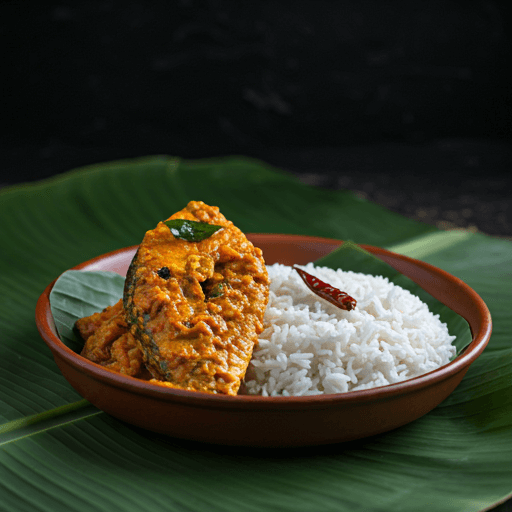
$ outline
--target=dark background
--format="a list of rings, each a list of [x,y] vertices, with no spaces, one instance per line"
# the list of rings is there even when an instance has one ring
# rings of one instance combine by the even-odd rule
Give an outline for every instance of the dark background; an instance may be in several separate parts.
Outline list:
[[[125,2],[94,0],[32,3],[0,2],[1,62],[3,73],[0,103],[3,131],[0,143],[0,183],[5,185],[41,179],[79,166],[113,159],[158,154],[195,158],[234,154],[257,157],[300,176],[306,183],[333,188],[351,188],[361,195],[401,213],[448,229],[458,227],[512,237],[511,175],[511,2],[507,0],[390,0],[303,0],[243,1],[232,0]]]

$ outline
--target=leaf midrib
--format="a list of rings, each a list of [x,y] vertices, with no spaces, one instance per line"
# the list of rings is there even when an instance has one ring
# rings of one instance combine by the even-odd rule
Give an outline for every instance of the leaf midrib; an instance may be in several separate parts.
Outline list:
[[[21,439],[76,422],[102,413],[103,412],[84,399],[28,416],[16,419],[0,425],[0,446],[15,442]]]

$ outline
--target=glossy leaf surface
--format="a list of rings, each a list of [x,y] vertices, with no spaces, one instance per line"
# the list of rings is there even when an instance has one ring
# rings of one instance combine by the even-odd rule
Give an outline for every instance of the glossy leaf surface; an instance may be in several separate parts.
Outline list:
[[[468,512],[482,510],[506,498],[512,490],[512,250],[511,242],[471,233],[445,232],[401,217],[345,191],[324,190],[305,186],[294,178],[254,160],[235,158],[195,161],[159,156],[103,164],[74,171],[49,181],[6,189],[0,193],[0,302],[0,466],[1,510],[61,511],[268,511],[411,511]],[[126,425],[86,405],[61,375],[34,324],[34,311],[37,298],[46,286],[68,268],[105,252],[139,243],[146,231],[194,198],[216,206],[245,232],[294,233],[329,237],[386,247],[432,263],[463,279],[479,293],[490,308],[494,324],[491,342],[452,395],[431,413],[393,432],[349,444],[294,450],[256,450],[210,446],[160,436]]]
[[[223,227],[202,222],[193,221],[185,219],[173,219],[164,222],[169,228],[172,234],[177,238],[192,242],[198,242],[208,238]]]

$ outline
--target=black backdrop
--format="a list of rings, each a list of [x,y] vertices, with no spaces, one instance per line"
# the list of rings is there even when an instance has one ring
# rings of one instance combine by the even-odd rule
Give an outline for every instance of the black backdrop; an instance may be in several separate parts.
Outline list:
[[[481,176],[491,177],[485,190],[507,203],[512,154],[510,145],[512,44],[510,0],[277,0],[131,1],[119,2],[96,0],[63,2],[26,3],[17,1],[0,3],[0,29],[3,92],[0,97],[3,131],[0,143],[1,168],[0,182],[6,184],[43,178],[78,166],[104,160],[161,153],[193,158],[237,153],[259,157],[322,185],[355,187],[375,200],[372,191],[405,176],[448,180],[445,188],[455,195],[464,182],[466,195],[482,188]]]

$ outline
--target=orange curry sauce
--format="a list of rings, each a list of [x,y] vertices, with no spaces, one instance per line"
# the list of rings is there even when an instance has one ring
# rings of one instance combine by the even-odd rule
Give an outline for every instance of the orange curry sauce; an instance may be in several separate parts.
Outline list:
[[[185,208],[168,219],[183,219],[220,226],[219,230],[201,241],[192,242],[174,236],[165,222],[160,222],[156,228],[147,232],[131,264],[126,280],[124,296],[124,307],[119,318],[119,304],[96,315],[97,328],[91,330],[92,316],[79,320],[76,324],[86,341],[82,355],[100,364],[129,375],[144,378],[148,370],[155,381],[168,386],[189,390],[236,395],[246,371],[259,335],[263,329],[263,317],[268,300],[269,280],[261,250],[248,241],[244,234],[221,214],[218,208],[193,200]],[[115,356],[116,342],[119,355]],[[103,326],[105,336],[100,333]]]

